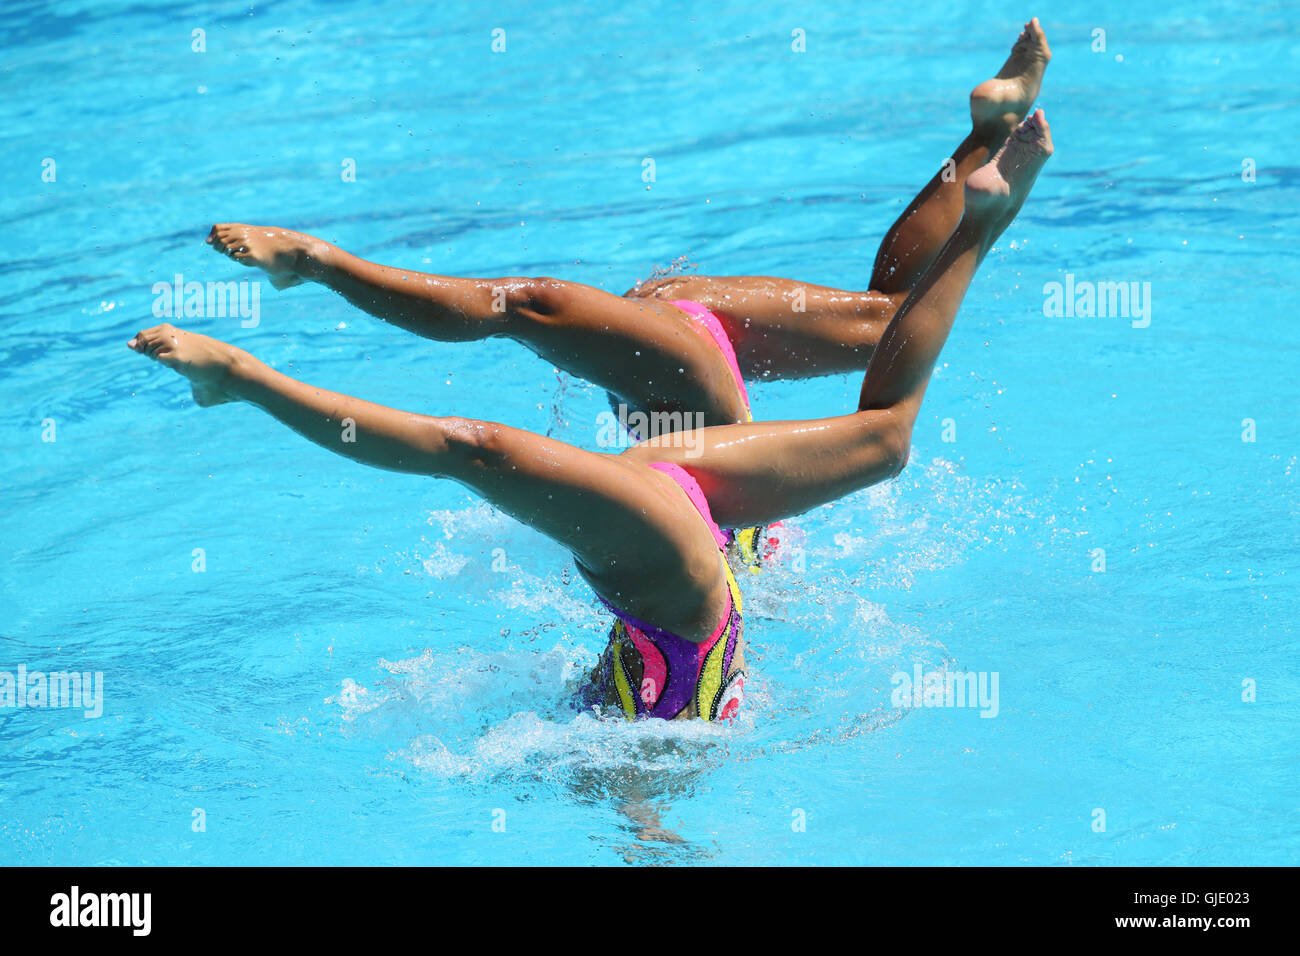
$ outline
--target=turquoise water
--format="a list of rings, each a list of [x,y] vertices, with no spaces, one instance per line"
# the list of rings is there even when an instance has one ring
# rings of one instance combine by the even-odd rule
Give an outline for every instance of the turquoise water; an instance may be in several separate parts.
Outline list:
[[[784,6],[655,4],[654,12],[533,2],[509,5],[285,2],[249,7],[21,3],[5,5],[0,323],[4,523],[0,570],[0,670],[102,672],[103,716],[66,709],[0,710],[0,863],[11,864],[455,863],[1138,864],[1297,863],[1298,353],[1291,296],[1297,267],[1297,17],[1291,4],[953,4]],[[292,225],[384,262],[457,275],[558,275],[619,292],[658,268],[785,276],[861,288],[883,231],[965,131],[965,98],[1036,12],[1056,53],[1042,94],[1058,147],[1032,198],[976,278],[927,396],[908,469],[899,479],[801,517],[785,564],[744,582],[753,674],[748,710],[735,728],[604,723],[565,710],[565,683],[602,648],[607,621],[559,548],[448,484],[366,470],[314,448],[249,407],[195,408],[182,382],[127,351],[126,338],[153,319],[154,282],[256,279],[202,244],[213,220]],[[604,395],[506,342],[438,346],[384,326],[318,289],[263,287],[256,328],[229,317],[185,320],[309,381],[403,408],[500,420],[592,447]],[[914,669],[998,674],[998,709],[896,707],[892,676]],[[1044,315],[1044,287],[1073,281],[1150,283],[1150,320]],[[857,379],[751,384],[758,418],[829,416],[852,408]],[[640,840],[625,807],[648,803],[682,843]]]

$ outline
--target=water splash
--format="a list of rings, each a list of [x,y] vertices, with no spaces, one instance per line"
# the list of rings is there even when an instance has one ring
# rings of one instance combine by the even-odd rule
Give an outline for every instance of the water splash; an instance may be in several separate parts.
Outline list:
[[[511,546],[522,566],[461,585],[487,584],[482,601],[511,611],[512,625],[489,639],[494,649],[444,646],[404,660],[379,660],[380,679],[365,687],[363,678],[345,679],[333,701],[348,732],[385,740],[394,759],[429,776],[473,781],[530,780],[590,791],[597,777],[636,778],[640,788],[656,794],[689,790],[697,776],[718,763],[835,744],[878,731],[904,718],[909,711],[893,706],[891,677],[898,671],[949,669],[957,662],[930,627],[896,621],[889,611],[925,575],[962,563],[974,550],[1035,520],[1022,486],[1006,479],[973,479],[953,463],[936,457],[928,463],[916,462],[903,478],[810,513],[794,521],[792,539],[804,553],[801,571],[789,552],[758,575],[742,575],[751,676],[742,717],[731,725],[608,719],[574,711],[568,702],[602,650],[608,622],[586,590],[553,553]],[[432,512],[428,521],[442,533],[423,565],[449,577],[465,574],[471,550],[498,545],[522,528],[482,503],[462,509]]]
[[[677,257],[666,267],[657,265],[652,268],[648,277],[637,280],[634,286],[634,290],[639,290],[645,283],[672,276],[685,274],[689,272],[694,272],[698,270],[698,264],[692,261],[688,253]]]

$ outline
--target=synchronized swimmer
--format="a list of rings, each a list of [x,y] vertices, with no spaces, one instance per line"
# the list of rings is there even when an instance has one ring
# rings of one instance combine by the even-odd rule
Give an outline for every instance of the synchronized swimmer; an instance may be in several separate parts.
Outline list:
[[[591,287],[547,278],[466,279],[422,274],[365,261],[317,238],[278,228],[218,223],[207,241],[234,261],[264,269],[277,289],[313,280],[378,318],[438,342],[508,336],[564,370],[589,380],[634,408],[653,413],[697,412],[703,423],[686,447],[672,435],[651,436],[619,454],[592,452],[504,424],[399,411],[296,381],[232,345],[166,324],[138,332],[128,345],[186,377],[200,407],[239,401],[253,404],[323,448],[376,468],[452,479],[569,549],[580,572],[615,617],[609,644],[580,697],[581,706],[630,717],[729,719],[741,704],[746,670],[741,597],[728,558],[753,558],[754,530],[896,476],[908,461],[911,435],[930,375],[978,265],[1017,213],[1054,147],[1042,109],[1029,116],[1051,53],[1037,18],[1026,25],[1001,70],[970,93],[971,132],[888,231],[877,254],[868,292],[853,292],[767,277],[675,276],[646,283],[620,297]],[[866,370],[857,412],[803,421],[755,422],[750,412],[745,378],[798,378]],[[344,419],[355,423],[354,441],[342,441]]]

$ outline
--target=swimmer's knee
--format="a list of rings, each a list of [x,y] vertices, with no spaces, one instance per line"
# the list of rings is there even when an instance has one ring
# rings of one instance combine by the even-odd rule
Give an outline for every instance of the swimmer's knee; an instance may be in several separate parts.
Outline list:
[[[506,461],[508,454],[503,426],[497,423],[454,417],[433,418],[431,426],[444,453],[461,468],[471,468],[486,470],[501,467]]]
[[[497,331],[509,334],[514,324],[550,314],[562,308],[564,304],[565,284],[560,280],[544,277],[509,276],[480,281],[475,300],[470,305],[471,313],[495,320],[501,328]]]
[[[524,318],[553,315],[564,310],[570,301],[571,293],[568,282],[551,277],[512,277],[496,280],[494,308],[509,315]]]
[[[891,424],[885,428],[880,436],[886,461],[889,469],[889,478],[897,477],[905,468],[909,461],[912,430],[911,421],[898,421]]]

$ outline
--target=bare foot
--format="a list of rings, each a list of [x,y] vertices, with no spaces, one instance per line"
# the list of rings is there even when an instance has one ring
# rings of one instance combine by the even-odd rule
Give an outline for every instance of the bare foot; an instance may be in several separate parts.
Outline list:
[[[1024,28],[1003,66],[993,79],[982,82],[972,91],[970,99],[973,128],[978,132],[983,131],[1002,139],[1023,119],[1038,96],[1044,72],[1051,58],[1051,52],[1044,32],[1035,16]]]
[[[199,406],[206,407],[237,400],[237,396],[227,389],[227,380],[231,370],[244,353],[229,344],[196,333],[184,331],[169,324],[164,324],[139,332],[127,343],[129,347],[180,373],[191,382],[193,397]]]
[[[260,268],[266,272],[275,289],[283,289],[304,282],[303,268],[312,245],[319,241],[304,234],[276,227],[266,227],[235,223],[218,223],[213,226],[206,241],[217,251],[247,266]]]
[[[1013,219],[1027,196],[1041,168],[1054,151],[1048,124],[1043,109],[1037,109],[1034,114],[1017,126],[991,160],[968,177],[965,183],[965,210],[968,217],[992,225],[998,233]]]

